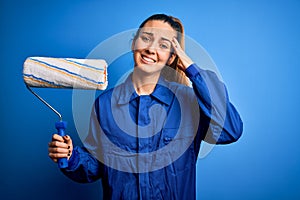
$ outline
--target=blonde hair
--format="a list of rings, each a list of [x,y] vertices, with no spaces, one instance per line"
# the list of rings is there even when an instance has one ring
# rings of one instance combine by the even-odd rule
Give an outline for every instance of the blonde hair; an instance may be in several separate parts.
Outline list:
[[[166,79],[167,80],[171,82],[177,82],[181,84],[189,86],[190,84],[189,80],[185,73],[181,70],[182,68],[182,64],[180,60],[176,54],[176,57],[170,66],[168,66],[164,67],[161,73]],[[180,28],[180,32],[178,32],[178,40],[182,49],[185,50],[185,45],[184,28],[182,22],[177,18],[170,16],[169,16]],[[169,67],[173,70],[168,69]]]

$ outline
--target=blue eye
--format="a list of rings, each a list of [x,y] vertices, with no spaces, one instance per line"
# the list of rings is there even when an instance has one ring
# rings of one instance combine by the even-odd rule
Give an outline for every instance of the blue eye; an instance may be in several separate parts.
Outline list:
[[[169,46],[166,44],[160,44],[160,47],[163,49],[169,49]]]
[[[147,42],[149,42],[151,39],[149,37],[145,36],[141,36],[142,41]]]

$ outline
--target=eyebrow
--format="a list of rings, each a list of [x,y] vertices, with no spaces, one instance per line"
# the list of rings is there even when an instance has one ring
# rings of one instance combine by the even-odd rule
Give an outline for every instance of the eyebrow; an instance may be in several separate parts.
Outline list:
[[[152,36],[154,35],[154,34],[150,32],[143,32],[141,33],[146,34]],[[161,39],[165,41],[167,41],[171,43],[172,45],[172,43],[169,39],[162,37]]]

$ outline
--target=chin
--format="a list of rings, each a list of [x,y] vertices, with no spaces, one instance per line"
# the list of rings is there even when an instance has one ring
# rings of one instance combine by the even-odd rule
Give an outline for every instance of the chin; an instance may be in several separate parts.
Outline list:
[[[140,73],[148,74],[149,75],[160,74],[161,71],[163,67],[155,65],[151,65],[141,64],[140,65],[136,65],[135,67],[135,71],[136,70]]]

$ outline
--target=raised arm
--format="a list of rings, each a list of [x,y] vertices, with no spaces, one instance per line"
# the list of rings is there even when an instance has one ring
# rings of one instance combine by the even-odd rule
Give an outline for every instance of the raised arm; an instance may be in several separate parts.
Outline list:
[[[206,119],[210,121],[207,133],[203,138],[206,142],[217,144],[226,144],[237,141],[240,137],[242,133],[243,129],[243,124],[239,114],[236,109],[230,101],[228,95],[227,89],[223,82],[220,81],[214,72],[207,70],[200,69],[186,54],[180,46],[177,40],[175,38],[171,41],[175,52],[179,58],[181,62],[181,70],[183,70],[189,78],[193,84],[193,88],[197,97],[198,103],[203,114],[205,115]]]

